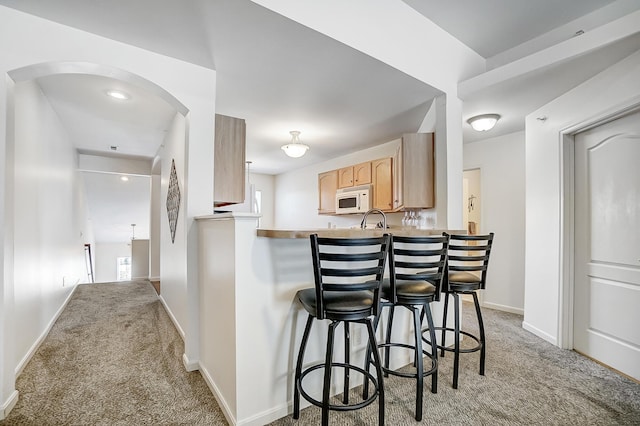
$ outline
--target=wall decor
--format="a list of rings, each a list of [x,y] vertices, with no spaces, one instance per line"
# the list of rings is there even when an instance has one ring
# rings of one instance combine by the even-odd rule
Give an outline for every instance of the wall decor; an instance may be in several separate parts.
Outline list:
[[[167,196],[166,205],[172,244],[175,240],[175,235],[179,211],[181,197],[177,174],[174,159],[172,159],[172,164],[170,177]]]

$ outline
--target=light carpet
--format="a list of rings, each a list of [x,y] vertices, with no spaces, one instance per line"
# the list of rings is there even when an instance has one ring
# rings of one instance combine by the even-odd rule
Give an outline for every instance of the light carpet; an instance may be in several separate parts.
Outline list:
[[[150,284],[142,282],[81,285],[43,343],[18,379],[16,386],[20,393],[19,402],[2,425],[224,425],[226,421],[214,398],[198,372],[187,373],[182,365],[183,343]],[[424,415],[423,424],[470,425],[640,425],[640,385],[574,352],[560,349],[523,330],[521,316],[483,308],[487,332],[488,350],[485,376],[478,375],[478,353],[461,355],[459,390],[451,389],[452,354],[440,359],[439,386],[437,395],[430,393],[430,379],[425,380]],[[386,420],[388,425],[414,425],[414,381],[391,376],[385,381],[386,397]],[[377,402],[366,408],[353,412],[331,412],[330,423],[337,425],[377,425]],[[320,425],[320,408],[310,407],[303,410],[297,422],[290,415],[270,424],[275,425]],[[472,306],[464,304],[463,324],[473,330],[476,326]]]
[[[80,285],[48,335],[17,380],[16,386],[20,393],[18,403],[1,425],[203,425],[226,424],[225,418],[199,372],[186,372],[181,360],[184,352],[183,343],[149,281]]]

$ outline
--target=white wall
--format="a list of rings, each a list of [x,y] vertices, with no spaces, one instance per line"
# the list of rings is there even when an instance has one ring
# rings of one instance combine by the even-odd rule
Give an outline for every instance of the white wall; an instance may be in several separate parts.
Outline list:
[[[181,325],[185,332],[185,353],[197,354],[198,331],[197,258],[197,237],[192,217],[211,213],[213,204],[213,127],[212,123],[215,112],[215,95],[216,75],[215,71],[111,40],[0,6],[0,75],[8,76],[0,82],[0,165],[9,173],[13,168],[12,152],[15,142],[12,131],[14,82],[24,82],[40,76],[58,73],[90,73],[122,79],[156,93],[188,117],[188,130],[179,168],[184,175],[185,195],[183,212],[186,219],[186,240],[187,261],[182,263],[183,272],[173,272],[171,278],[189,281],[175,286],[192,293],[175,295],[179,299],[188,300],[193,309],[189,309],[186,324]],[[0,417],[16,401],[15,377],[11,360],[15,346],[14,335],[21,333],[15,329],[13,286],[13,261],[12,257],[14,217],[7,210],[13,189],[12,183],[4,172],[0,174],[0,216],[3,226],[1,233],[3,244],[0,253],[3,270],[0,288]],[[190,182],[194,182],[187,191]]]
[[[489,307],[524,314],[524,269],[525,253],[524,249],[525,205],[525,176],[524,131],[471,143],[464,144],[464,166],[466,170],[480,168],[480,199],[477,205],[480,209],[480,229],[476,232],[481,233],[495,232],[494,243],[491,255],[487,280],[487,287],[483,294],[483,304]]]
[[[125,242],[121,243],[97,243],[95,247],[95,255],[96,259],[95,268],[95,281],[96,283],[117,281],[117,258],[122,257],[131,257],[131,246]]]
[[[572,227],[573,219],[567,211],[566,201],[571,201],[571,189],[563,186],[571,172],[569,165],[572,159],[566,150],[572,143],[571,139],[565,141],[562,135],[574,133],[588,125],[593,124],[623,109],[640,103],[640,55],[639,51],[535,111],[526,117],[526,220],[525,313],[523,327],[549,341],[562,347],[570,348],[569,330],[572,319],[567,316],[568,304],[572,297],[568,290],[568,276],[571,272],[567,262],[563,260],[567,253],[564,248],[570,247],[570,241],[564,233]]]
[[[185,209],[185,155],[184,151],[185,143],[186,121],[182,115],[176,114],[171,127],[167,133],[160,151],[161,165],[161,189],[162,211],[160,215],[160,256],[161,296],[179,330],[180,334],[184,337],[187,324],[187,276],[186,261],[187,223]],[[172,242],[166,207],[166,203],[172,165],[174,161],[181,196],[174,242]]]
[[[49,327],[77,283],[86,279],[84,244],[92,242],[84,239],[83,235],[91,236],[85,227],[87,223],[81,173],[77,171],[77,155],[66,131],[46,98],[35,82],[24,82],[15,86],[15,153],[14,246],[14,320],[17,327],[13,349],[14,353],[15,368],[21,368]]]
[[[381,145],[310,166],[285,173],[276,176],[275,197],[275,228],[288,229],[304,229],[327,228],[330,223],[339,227],[347,227],[360,224],[361,215],[351,215],[339,216],[318,214],[318,174],[324,172],[367,161],[388,157],[395,155],[397,144],[401,141],[395,140]],[[400,214],[390,214],[388,223],[399,224],[401,219],[394,218]]]
[[[273,227],[275,222],[275,176],[263,174],[251,173],[251,178],[250,176],[251,183],[255,185],[255,189],[262,192],[262,200],[260,226],[262,228],[268,229]]]
[[[161,183],[160,168],[156,173],[155,169],[151,177],[151,191],[150,214],[150,264],[149,266],[150,270],[149,275],[151,280],[160,280],[160,272],[161,244],[160,240],[161,236],[160,231],[162,218],[166,220],[166,215],[163,214],[161,195]]]
[[[149,239],[136,239],[131,241],[131,279],[149,279]]]

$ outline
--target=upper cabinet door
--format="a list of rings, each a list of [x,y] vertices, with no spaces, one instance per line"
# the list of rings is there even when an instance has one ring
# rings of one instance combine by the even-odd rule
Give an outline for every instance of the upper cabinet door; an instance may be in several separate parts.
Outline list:
[[[214,164],[214,206],[240,203],[244,202],[245,194],[245,149],[246,127],[245,120],[216,114],[215,119]]]
[[[345,188],[350,187],[354,185],[354,169],[351,165],[338,170],[338,188]]]
[[[421,133],[417,134],[404,134],[402,140],[402,200],[404,208],[432,208],[435,206],[434,185],[435,180],[434,169],[434,137],[433,133]]]
[[[372,182],[371,162],[365,162],[353,166],[353,176],[354,186],[369,184]]]
[[[318,174],[318,185],[319,201],[318,214],[330,214],[335,213],[336,207],[336,192],[338,184],[338,169]]]
[[[372,182],[373,200],[372,207],[387,211],[391,210],[393,207],[393,200],[392,159],[388,157],[371,162],[372,176]]]

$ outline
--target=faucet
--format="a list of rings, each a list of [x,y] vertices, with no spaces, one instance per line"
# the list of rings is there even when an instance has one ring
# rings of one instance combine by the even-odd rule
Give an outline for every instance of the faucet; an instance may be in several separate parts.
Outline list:
[[[387,228],[386,221],[386,217],[385,213],[381,210],[376,208],[372,208],[374,209],[371,209],[365,213],[361,222],[361,229],[366,229],[366,222],[367,218],[370,213],[379,213],[383,218],[382,224],[382,228],[386,230]]]

